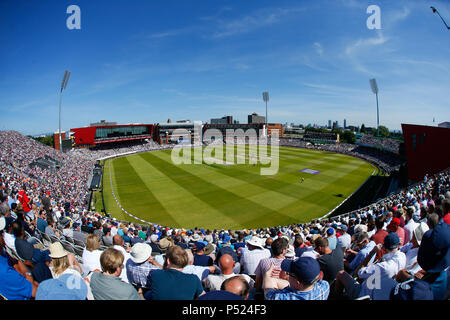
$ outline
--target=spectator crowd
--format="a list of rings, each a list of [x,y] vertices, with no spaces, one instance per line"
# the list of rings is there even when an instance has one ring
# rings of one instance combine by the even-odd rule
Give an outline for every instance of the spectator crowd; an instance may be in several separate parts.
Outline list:
[[[84,201],[89,168],[95,161],[79,154],[61,154],[14,132],[2,131],[0,135],[0,290],[1,298],[11,300],[210,300],[342,300],[346,299],[397,300],[449,300],[450,192],[450,172],[446,170],[364,208],[336,217],[299,224],[248,230],[216,230],[172,228],[155,224],[146,225],[122,221],[87,210]],[[44,153],[65,164],[55,176],[42,172],[32,171],[25,165]]]

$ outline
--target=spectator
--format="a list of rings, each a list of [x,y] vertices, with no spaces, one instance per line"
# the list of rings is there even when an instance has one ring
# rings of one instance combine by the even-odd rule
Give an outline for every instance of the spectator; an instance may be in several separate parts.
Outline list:
[[[317,260],[320,266],[320,269],[323,273],[323,280],[327,281],[330,285],[334,280],[338,272],[344,269],[344,252],[339,246],[333,250],[329,247],[328,242],[328,238],[319,237],[314,241],[315,250],[321,255]]]
[[[155,270],[152,275],[151,299],[156,300],[190,300],[195,299],[199,296],[204,293],[201,282],[198,277],[192,274],[186,274],[182,272],[183,268],[188,264],[188,255],[180,246],[171,246],[167,251],[165,257],[164,270]]]
[[[247,300],[248,299],[250,294],[251,288],[248,282],[243,276],[244,275],[237,275],[227,279],[223,282],[221,286],[221,290],[226,290],[224,291],[230,292],[239,296],[245,300]]]
[[[255,286],[256,290],[260,290],[262,287],[263,278],[265,273],[271,266],[273,264],[275,270],[281,271],[281,264],[285,257],[288,247],[288,241],[284,237],[280,237],[273,241],[271,246],[272,256],[271,258],[267,258],[261,259],[255,271]]]
[[[231,255],[227,254],[223,254],[219,260],[219,266],[221,270],[221,275],[214,275],[212,274],[208,275],[205,281],[205,288],[210,291],[221,290],[222,283],[227,279],[231,278],[237,275],[234,271],[235,264],[233,259]],[[247,275],[241,273],[241,275],[249,284],[251,289],[254,287],[254,280]]]
[[[45,233],[45,230],[48,225],[47,221],[46,220],[46,212],[45,210],[41,210],[37,219],[37,228],[40,232]]]
[[[100,245],[100,240],[96,234],[89,234],[86,239],[86,247],[83,251],[82,260],[83,268],[86,274],[92,271],[97,270],[101,270],[100,257],[102,253],[99,249]]]
[[[387,226],[387,230],[391,232],[395,232],[399,237],[400,241],[400,247],[401,247],[405,244],[405,240],[406,236],[405,235],[405,231],[400,225],[400,219],[398,218],[393,218],[389,225]]]
[[[129,252],[131,251],[131,248],[129,248],[125,249],[125,243],[123,238],[118,234],[116,234],[113,238],[113,248],[120,251],[123,254],[124,258],[124,264],[126,267],[126,265],[128,261],[131,257]],[[120,276],[121,280],[125,282],[128,282],[128,278],[127,276],[126,269],[124,268],[121,273]]]
[[[194,257],[192,253],[191,249],[185,249],[186,252],[188,256],[188,265],[183,268],[183,273],[197,275],[197,276],[202,282],[211,272],[211,274],[215,272],[216,268],[215,266],[198,266],[193,264],[194,262]]]
[[[83,243],[86,243],[86,239],[87,235],[83,232],[81,232],[80,223],[76,222],[75,221],[72,225],[73,231],[73,239],[79,241]]]
[[[350,249],[346,251],[347,256],[344,261],[344,267],[346,271],[352,274],[369,254],[376,245],[373,241],[370,241],[367,232],[361,232],[355,235],[355,240],[354,249]],[[348,259],[350,255],[353,255],[353,259],[349,262]]]
[[[102,240],[104,245],[108,247],[114,246],[113,245],[113,237],[111,233],[111,228],[105,226],[104,228],[103,226],[103,235]]]
[[[0,254],[0,280],[0,294],[9,300],[27,300],[35,297],[38,286],[38,283],[34,281],[31,274],[25,266],[17,270],[10,265],[7,258]],[[3,230],[5,225],[4,217],[0,217],[0,251],[3,252],[4,248]]]
[[[290,260],[286,259],[281,265],[281,269],[288,275],[289,286],[282,289],[280,289],[272,276],[273,266],[265,273],[263,286],[266,299],[271,300],[327,300],[329,293],[329,285],[327,281],[320,280],[321,274],[319,263],[314,258],[308,257],[301,257],[295,260]]]
[[[405,220],[405,224],[404,228],[405,234],[405,245],[409,243],[413,237],[413,233],[416,228],[419,225],[413,220],[413,216],[415,211],[413,207],[409,207],[406,211]]]
[[[151,288],[151,274],[153,270],[161,269],[163,267],[154,260],[151,255],[152,251],[151,247],[147,244],[143,243],[136,243],[131,249],[130,258],[125,265],[128,282],[138,287],[143,288]]]
[[[205,250],[207,245],[202,241],[197,241],[194,246],[196,252],[194,256],[194,263],[192,264],[199,266],[212,266],[213,264],[213,259],[209,256],[205,254]]]
[[[348,229],[346,225],[345,224],[341,224],[338,229],[341,235],[338,239],[338,246],[339,246],[345,251],[351,248],[351,237],[347,232]]]
[[[120,276],[124,267],[124,256],[120,251],[113,248],[109,248],[101,253],[100,261],[102,272],[92,272],[90,279],[90,287],[95,300],[143,300],[142,291],[138,292],[132,285],[121,280]]]
[[[327,235],[328,245],[331,250],[333,250],[335,249],[337,245],[337,241],[335,229],[331,227],[327,229]]]
[[[66,274],[57,279],[49,279],[42,282],[39,286],[36,293],[36,300],[86,300],[88,295],[88,287],[84,281],[79,277],[72,275]]]
[[[255,272],[258,265],[261,259],[268,258],[271,256],[270,251],[263,246],[263,240],[257,236],[253,236],[250,240],[247,240],[246,244],[246,248],[243,248],[241,254],[241,261],[240,259],[242,273],[252,276],[255,276]]]
[[[64,274],[74,274],[81,277],[83,272],[81,267],[73,255],[64,250],[60,242],[53,242],[49,248],[50,252],[49,257],[52,258],[50,270],[51,270],[53,278],[58,278]]]
[[[406,259],[406,270],[414,274],[420,271],[420,267],[417,262],[417,258],[418,252],[422,238],[424,233],[430,229],[426,223],[422,222],[416,228],[413,232],[411,241],[400,249],[401,252],[405,253]]]

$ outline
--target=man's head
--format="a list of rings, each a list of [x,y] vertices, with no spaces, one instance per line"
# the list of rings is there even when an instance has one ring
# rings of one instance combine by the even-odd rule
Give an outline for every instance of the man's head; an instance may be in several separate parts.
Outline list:
[[[197,254],[201,255],[205,253],[206,244],[205,243],[201,241],[198,241],[195,243],[196,253]]]
[[[288,241],[283,237],[280,237],[273,241],[271,247],[273,256],[276,257],[284,256],[285,252],[286,253],[288,245]]]
[[[274,242],[273,238],[270,237],[266,239],[265,244],[266,247],[271,247],[273,242]]]
[[[188,265],[188,260],[189,262],[188,256],[185,250],[179,246],[171,246],[167,251],[165,255],[166,260],[165,258],[164,267],[165,269],[170,268],[182,269],[183,268],[187,265]]]
[[[315,251],[322,255],[326,253],[328,249],[328,239],[324,237],[319,237],[315,239],[314,243]]]
[[[124,261],[124,255],[118,250],[113,248],[109,248],[105,250],[104,250],[100,257],[100,261],[101,267],[103,272],[108,274],[110,275],[119,276],[121,273],[121,271],[124,267],[123,263]]]
[[[378,230],[382,230],[384,226],[386,219],[384,215],[381,215],[377,217],[375,221],[375,225],[377,229]]]
[[[296,236],[293,244],[294,248],[298,248],[302,246],[303,242],[303,240],[302,236],[298,235],[299,236]]]
[[[239,275],[226,279],[221,286],[221,290],[224,290],[235,294],[245,299],[247,299],[249,295],[250,289],[250,287],[248,283],[243,276]]]
[[[400,239],[398,235],[394,232],[390,232],[384,239],[384,246],[387,252],[391,252],[397,250],[400,244]]]
[[[220,258],[219,261],[219,265],[223,274],[229,274],[233,273],[233,269],[235,265],[235,263],[231,255],[227,254],[223,254]]]
[[[355,237],[354,241],[356,249],[359,250],[361,249],[369,243],[369,237],[367,232],[360,232],[356,234]]]
[[[288,274],[289,278],[290,287],[296,290],[303,290],[307,289],[313,285],[319,279],[320,275],[320,266],[316,259],[309,257],[301,257],[295,260],[291,260],[287,259],[283,261],[281,265],[281,269]]]
[[[123,237],[122,237],[118,234],[116,234],[113,238],[113,245],[123,246],[124,245],[124,241]]]
[[[388,230],[392,232],[396,232],[400,226],[400,219],[398,218],[393,218],[389,225],[387,227]]]

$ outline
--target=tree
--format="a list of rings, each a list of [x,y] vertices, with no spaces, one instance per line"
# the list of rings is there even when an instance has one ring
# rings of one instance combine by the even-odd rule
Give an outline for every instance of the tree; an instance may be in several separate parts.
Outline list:
[[[384,126],[379,126],[379,130],[378,131],[380,136],[385,137],[389,137],[390,135],[390,133],[388,128]]]
[[[364,124],[362,124],[361,127],[360,132],[362,133],[366,133],[366,129]]]

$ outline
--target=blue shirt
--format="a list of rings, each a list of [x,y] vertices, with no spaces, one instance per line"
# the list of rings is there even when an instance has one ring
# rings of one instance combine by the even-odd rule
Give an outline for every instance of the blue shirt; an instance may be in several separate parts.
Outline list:
[[[12,267],[8,263],[8,261],[6,257],[0,255],[0,292],[6,299],[11,300],[27,300],[31,298],[32,292],[32,284]]]
[[[43,233],[45,233],[45,230],[48,225],[49,224],[45,221],[47,220],[41,219],[43,218],[38,217],[37,222],[37,229]]]
[[[191,300],[195,299],[204,291],[201,282],[197,276],[193,274],[186,274],[174,269],[169,269],[165,270],[156,270],[152,272],[152,300]]]
[[[332,236],[327,238],[328,241],[328,245],[331,250],[334,250],[336,247],[337,243],[337,239],[335,235]]]
[[[356,269],[364,260],[371,251],[376,245],[374,241],[370,241],[366,246],[361,249],[355,257],[350,263],[349,266],[351,269],[351,273],[356,270]],[[374,255],[373,260],[375,257]]]
[[[308,291],[298,291],[289,286],[284,289],[280,290],[271,290],[267,292],[266,297],[267,300],[327,300],[329,293],[330,288],[328,282],[323,280],[320,280],[315,283],[313,288]]]

